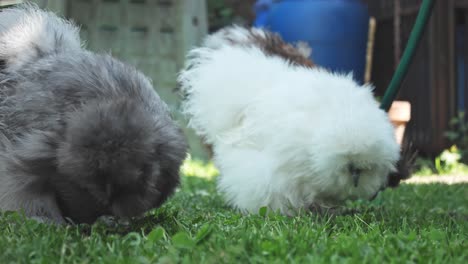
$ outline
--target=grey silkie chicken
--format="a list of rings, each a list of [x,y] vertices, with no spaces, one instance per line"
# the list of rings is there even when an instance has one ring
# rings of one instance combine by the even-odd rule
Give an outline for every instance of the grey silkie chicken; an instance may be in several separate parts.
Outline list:
[[[41,219],[49,222],[64,223],[67,218],[77,223],[91,223],[101,216],[131,217],[140,215],[150,209],[160,206],[173,192],[179,182],[179,168],[186,155],[187,145],[182,131],[171,118],[167,105],[161,100],[146,77],[135,69],[107,55],[99,55],[82,48],[77,28],[74,24],[29,4],[1,10],[0,16],[0,210],[22,210],[27,216]]]

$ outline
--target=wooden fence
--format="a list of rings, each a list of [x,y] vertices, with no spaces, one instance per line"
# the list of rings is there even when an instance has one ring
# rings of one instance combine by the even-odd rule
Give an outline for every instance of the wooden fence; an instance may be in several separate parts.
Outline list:
[[[114,56],[134,65],[152,79],[156,90],[173,111],[173,115],[184,125],[184,131],[188,137],[192,154],[200,158],[204,158],[208,156],[204,146],[192,130],[186,128],[186,121],[180,113],[180,97],[174,92],[177,72],[182,68],[186,52],[195,45],[199,44],[202,38],[207,34],[208,26],[207,27],[206,0],[66,0],[32,0],[42,6],[75,21],[81,28],[80,34],[89,49],[100,52],[109,52]]]
[[[443,135],[449,129],[449,121],[460,110],[468,110],[467,56],[468,52],[468,19],[468,0],[445,0],[436,2],[429,24],[407,76],[403,83],[398,99],[410,101],[412,105],[412,119],[408,125],[406,132],[406,138],[412,141],[422,151],[429,154],[436,154],[445,148],[450,144]],[[422,0],[368,0],[371,14],[378,20],[374,53],[374,64],[372,78],[375,85],[377,94],[382,95],[389,83],[415,21]]]

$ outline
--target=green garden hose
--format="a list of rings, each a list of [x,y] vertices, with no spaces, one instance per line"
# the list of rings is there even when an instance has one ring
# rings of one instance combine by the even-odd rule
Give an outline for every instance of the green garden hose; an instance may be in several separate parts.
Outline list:
[[[419,12],[414,26],[411,33],[406,47],[400,62],[386,91],[382,100],[380,108],[386,111],[388,111],[398,92],[402,82],[406,75],[408,71],[409,66],[415,54],[416,50],[428,21],[435,1],[433,0],[424,0],[422,4]]]

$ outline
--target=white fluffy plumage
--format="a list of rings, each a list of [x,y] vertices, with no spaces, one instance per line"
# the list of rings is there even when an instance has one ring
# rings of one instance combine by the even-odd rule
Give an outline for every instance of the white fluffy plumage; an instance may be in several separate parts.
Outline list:
[[[335,74],[315,66],[309,67],[299,64],[272,50],[271,45],[283,47],[305,57],[308,51],[284,43],[278,36],[260,29],[246,29],[234,26],[226,28],[206,38],[202,46],[191,51],[188,57],[186,67],[179,75],[181,89],[186,95],[183,107],[190,120],[190,125],[208,143],[213,145],[214,160],[221,172],[217,187],[225,196],[229,204],[242,211],[256,213],[263,206],[289,215],[316,205],[327,207],[337,205],[348,199],[370,199],[382,188],[386,186],[389,174],[393,172],[400,155],[400,150],[393,133],[393,128],[385,112],[380,110],[369,86],[360,86],[348,75]]]

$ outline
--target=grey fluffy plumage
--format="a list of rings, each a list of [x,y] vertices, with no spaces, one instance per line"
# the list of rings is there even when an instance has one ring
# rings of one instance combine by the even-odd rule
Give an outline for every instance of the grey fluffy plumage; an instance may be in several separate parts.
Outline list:
[[[134,68],[117,61],[110,56],[92,53],[81,48],[77,29],[74,25],[32,5],[23,5],[0,12],[0,61],[3,61],[0,72],[0,129],[1,135],[0,166],[0,210],[24,210],[27,215],[57,222],[63,222],[66,216],[76,222],[91,223],[100,215],[135,216],[160,205],[172,194],[179,181],[179,168],[186,154],[187,145],[181,130],[172,120],[167,107],[154,90],[148,79]]]

